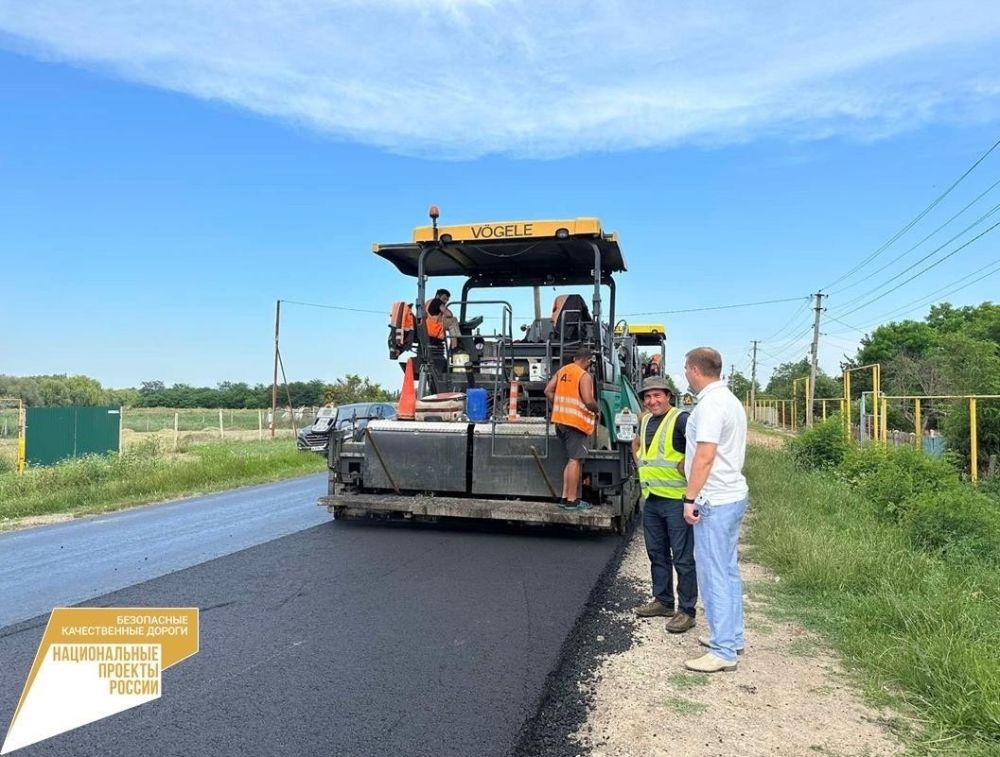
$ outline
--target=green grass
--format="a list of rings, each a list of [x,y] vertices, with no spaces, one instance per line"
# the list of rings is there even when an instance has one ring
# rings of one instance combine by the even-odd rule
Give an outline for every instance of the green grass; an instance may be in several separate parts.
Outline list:
[[[16,408],[5,406],[0,406],[0,439],[16,439],[18,426],[18,412]]]
[[[17,458],[17,448],[16,439],[8,439],[0,438],[0,475],[6,472],[15,470]]]
[[[672,688],[680,690],[689,690],[701,687],[707,685],[708,681],[707,677],[702,674],[694,674],[679,672],[670,675],[668,680]]]
[[[709,707],[702,703],[678,697],[671,697],[664,702],[673,712],[679,715],[697,715],[706,711]]]
[[[974,755],[1000,755],[1000,573],[995,562],[967,556],[957,559],[919,549],[903,525],[886,518],[880,509],[828,474],[804,472],[794,466],[787,451],[750,448],[747,465],[753,510],[746,529],[751,558],[772,568],[783,580],[761,590],[779,599],[782,607],[833,642],[864,682],[868,694],[879,703],[893,704],[924,723],[918,735],[909,735],[914,750]]]
[[[284,439],[275,441],[231,443],[210,443],[193,445],[181,455],[171,456],[161,454],[155,442],[141,443],[122,456],[89,456],[49,467],[29,468],[23,476],[10,472],[0,472],[0,529],[11,526],[17,518],[62,513],[81,514],[113,510],[140,504],[286,478],[326,470],[323,456],[298,452],[293,441]]]

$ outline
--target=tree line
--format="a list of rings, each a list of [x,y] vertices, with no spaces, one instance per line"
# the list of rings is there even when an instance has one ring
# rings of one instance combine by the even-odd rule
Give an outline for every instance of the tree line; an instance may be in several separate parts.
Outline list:
[[[252,385],[245,382],[222,382],[214,387],[198,387],[182,383],[169,385],[157,380],[141,382],[140,387],[119,389],[105,388],[97,380],[87,376],[48,375],[19,377],[0,374],[0,398],[19,398],[28,406],[105,406],[199,408],[270,408],[272,403],[272,385],[259,383]],[[368,378],[353,374],[349,374],[331,384],[318,379],[304,382],[298,381],[278,386],[278,406],[316,406],[332,403],[337,405],[363,401],[393,401],[398,393],[390,391]]]
[[[878,363],[881,367],[881,391],[890,396],[1000,394],[1000,305],[986,302],[975,306],[956,307],[948,303],[933,305],[925,319],[896,321],[881,325],[861,339],[860,346],[854,355],[845,355],[840,369],[858,367]],[[921,403],[921,425],[924,432],[937,431],[945,437],[950,449],[964,457],[969,453],[969,406],[965,400],[926,400]],[[1000,454],[1000,400],[990,400],[979,403],[977,425],[981,454]],[[809,375],[809,360],[778,365],[761,397],[792,398],[792,380]],[[889,428],[914,431],[916,418],[914,402],[896,401],[889,404]],[[814,396],[832,398],[843,396],[842,380],[819,371]],[[861,371],[851,374],[852,396],[873,389],[871,371]]]

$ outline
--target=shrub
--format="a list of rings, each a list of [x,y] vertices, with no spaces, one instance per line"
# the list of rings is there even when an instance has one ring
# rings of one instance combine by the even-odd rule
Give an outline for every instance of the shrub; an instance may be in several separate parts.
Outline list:
[[[941,554],[945,558],[956,560],[976,559],[1000,567],[1000,506],[990,497],[964,487],[941,494],[923,494],[912,498],[905,503],[903,523],[913,543],[921,549]]]
[[[161,441],[157,436],[150,435],[149,437],[140,440],[128,446],[124,451],[124,456],[139,459],[148,459],[160,457],[163,452]]]
[[[1000,506],[1000,476],[994,476],[980,479],[977,485],[978,491],[983,494],[992,498],[996,505]]]
[[[789,441],[788,446],[794,461],[799,468],[810,470],[831,468],[841,464],[850,447],[850,443],[845,437],[843,427],[839,415],[835,416],[804,431],[797,437]]]
[[[836,482],[829,474],[796,471],[788,455],[761,448],[748,449],[747,468],[754,510],[746,531],[751,555],[779,572],[781,582],[762,581],[753,588],[780,596],[782,609],[789,609],[822,634],[832,636],[850,661],[867,673],[868,692],[910,705],[917,725],[911,733],[914,754],[997,755],[1000,744],[1000,660],[997,641],[1000,624],[1000,571],[997,567],[996,531],[989,521],[1000,509],[985,506],[989,498],[962,484],[948,486],[944,493],[912,497],[905,502],[906,516],[897,523],[881,520],[856,490]],[[898,475],[904,468],[891,450],[874,447],[851,457],[850,473],[864,479],[881,459]],[[958,478],[946,465],[942,480]],[[992,563],[977,558],[988,554]]]
[[[916,496],[924,494],[939,495],[945,492],[952,493],[962,489],[960,478],[950,458],[942,459],[934,458],[908,446],[894,448],[876,444],[849,449],[838,469],[838,477],[856,487],[860,495],[874,506],[879,516],[891,520],[898,520],[906,508],[906,502]]]

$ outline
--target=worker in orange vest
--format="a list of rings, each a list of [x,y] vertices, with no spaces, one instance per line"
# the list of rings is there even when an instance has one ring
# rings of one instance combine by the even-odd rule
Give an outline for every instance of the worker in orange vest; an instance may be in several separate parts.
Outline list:
[[[594,433],[599,407],[595,398],[594,383],[588,369],[593,360],[593,354],[589,347],[581,346],[576,352],[572,361],[560,369],[549,381],[544,391],[552,407],[551,419],[568,459],[563,474],[563,488],[560,508],[571,510],[585,510],[590,508],[590,504],[581,499],[582,487],[582,465],[587,456],[589,440]]]
[[[443,288],[437,290],[434,298],[425,303],[427,333],[430,338],[442,342],[449,336],[451,349],[456,349],[458,345],[458,337],[461,333],[457,320],[447,306],[451,296],[448,290]]]

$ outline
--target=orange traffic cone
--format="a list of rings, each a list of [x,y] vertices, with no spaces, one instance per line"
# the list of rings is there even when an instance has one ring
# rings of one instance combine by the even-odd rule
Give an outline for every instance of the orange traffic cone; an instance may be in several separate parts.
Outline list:
[[[416,399],[414,384],[413,358],[408,358],[404,374],[404,379],[401,392],[397,417],[402,420],[414,420]]]

